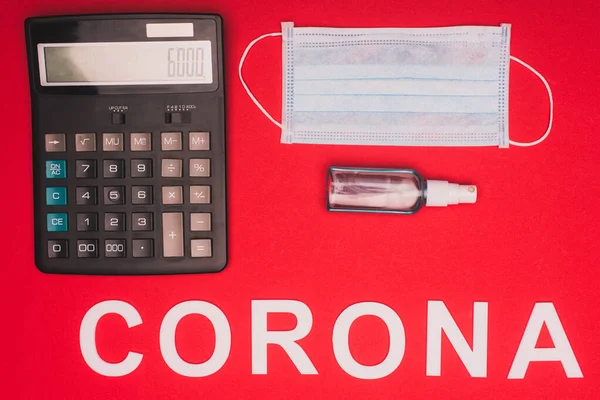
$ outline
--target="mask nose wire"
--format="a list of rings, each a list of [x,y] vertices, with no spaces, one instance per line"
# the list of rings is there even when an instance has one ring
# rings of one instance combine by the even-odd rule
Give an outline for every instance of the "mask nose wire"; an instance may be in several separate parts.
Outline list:
[[[265,38],[275,36],[280,36],[283,34],[280,32],[275,32],[262,35],[258,37],[249,43],[242,55],[239,63],[238,72],[239,78],[246,92],[251,99],[254,103],[265,116],[274,124],[280,128],[282,127],[280,123],[275,120],[265,109],[256,98],[251,91],[245,82],[243,78],[242,69],[243,64],[247,55],[252,47],[259,41]]]
[[[516,62],[528,69],[538,77],[542,82],[545,86],[548,93],[549,99],[549,121],[547,129],[545,133],[538,139],[532,142],[520,142],[509,140],[510,145],[525,147],[537,145],[547,138],[551,130],[553,121],[553,99],[552,92],[548,83],[546,79],[537,71],[532,67],[526,63],[514,56],[510,56],[511,59]]]

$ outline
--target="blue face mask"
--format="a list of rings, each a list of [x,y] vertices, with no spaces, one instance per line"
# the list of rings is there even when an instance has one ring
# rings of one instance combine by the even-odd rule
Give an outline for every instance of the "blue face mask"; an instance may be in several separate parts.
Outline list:
[[[546,138],[551,128],[553,107],[550,87],[544,78],[530,66],[510,55],[510,25],[433,28],[295,28],[292,22],[283,22],[282,32],[263,35],[250,43],[242,56],[239,67],[240,80],[253,101],[273,123],[281,127],[281,143],[346,144],[412,146],[495,146],[506,148],[510,144],[524,146],[537,144]],[[542,80],[550,96],[550,121],[546,133],[539,139],[528,144],[509,140],[509,64],[511,59],[528,68]],[[242,65],[249,50],[258,41],[269,36],[283,36],[283,103],[281,124],[272,118],[254,97],[242,77]]]

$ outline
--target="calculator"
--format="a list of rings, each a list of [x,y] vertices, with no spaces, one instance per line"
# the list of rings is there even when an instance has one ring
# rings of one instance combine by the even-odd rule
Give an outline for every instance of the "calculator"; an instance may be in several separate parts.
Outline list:
[[[212,14],[110,14],[106,15],[80,15],[30,18],[25,21],[31,98],[35,251],[35,264],[44,273],[104,275],[140,275],[221,272],[227,263],[226,153],[222,18]]]

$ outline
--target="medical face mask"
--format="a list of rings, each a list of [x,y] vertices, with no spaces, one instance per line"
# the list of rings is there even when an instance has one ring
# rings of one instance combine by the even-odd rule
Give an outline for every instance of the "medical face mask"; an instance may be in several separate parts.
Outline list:
[[[489,26],[465,26],[437,28],[297,28],[290,22],[283,22],[281,32],[265,34],[252,41],[245,50],[239,64],[239,78],[253,102],[281,131],[281,143],[343,144],[409,146],[496,146],[506,149],[509,145],[528,146],[538,144],[548,136],[552,125],[553,104],[551,90],[543,76],[526,63],[510,55],[511,25]],[[520,143],[509,139],[509,65],[511,59],[529,69],[545,84],[550,100],[550,120],[545,134],[534,142]],[[282,36],[282,115],[280,124],[269,114],[251,92],[242,76],[243,61],[254,44],[269,36]]]

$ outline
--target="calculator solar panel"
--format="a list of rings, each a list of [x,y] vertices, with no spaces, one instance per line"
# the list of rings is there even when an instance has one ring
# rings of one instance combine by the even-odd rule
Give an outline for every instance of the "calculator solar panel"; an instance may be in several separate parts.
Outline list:
[[[218,15],[192,14],[118,14],[28,18],[26,28],[32,107],[33,179],[35,230],[35,264],[43,273],[113,275],[201,273],[222,271],[227,262],[226,153],[222,21]]]

